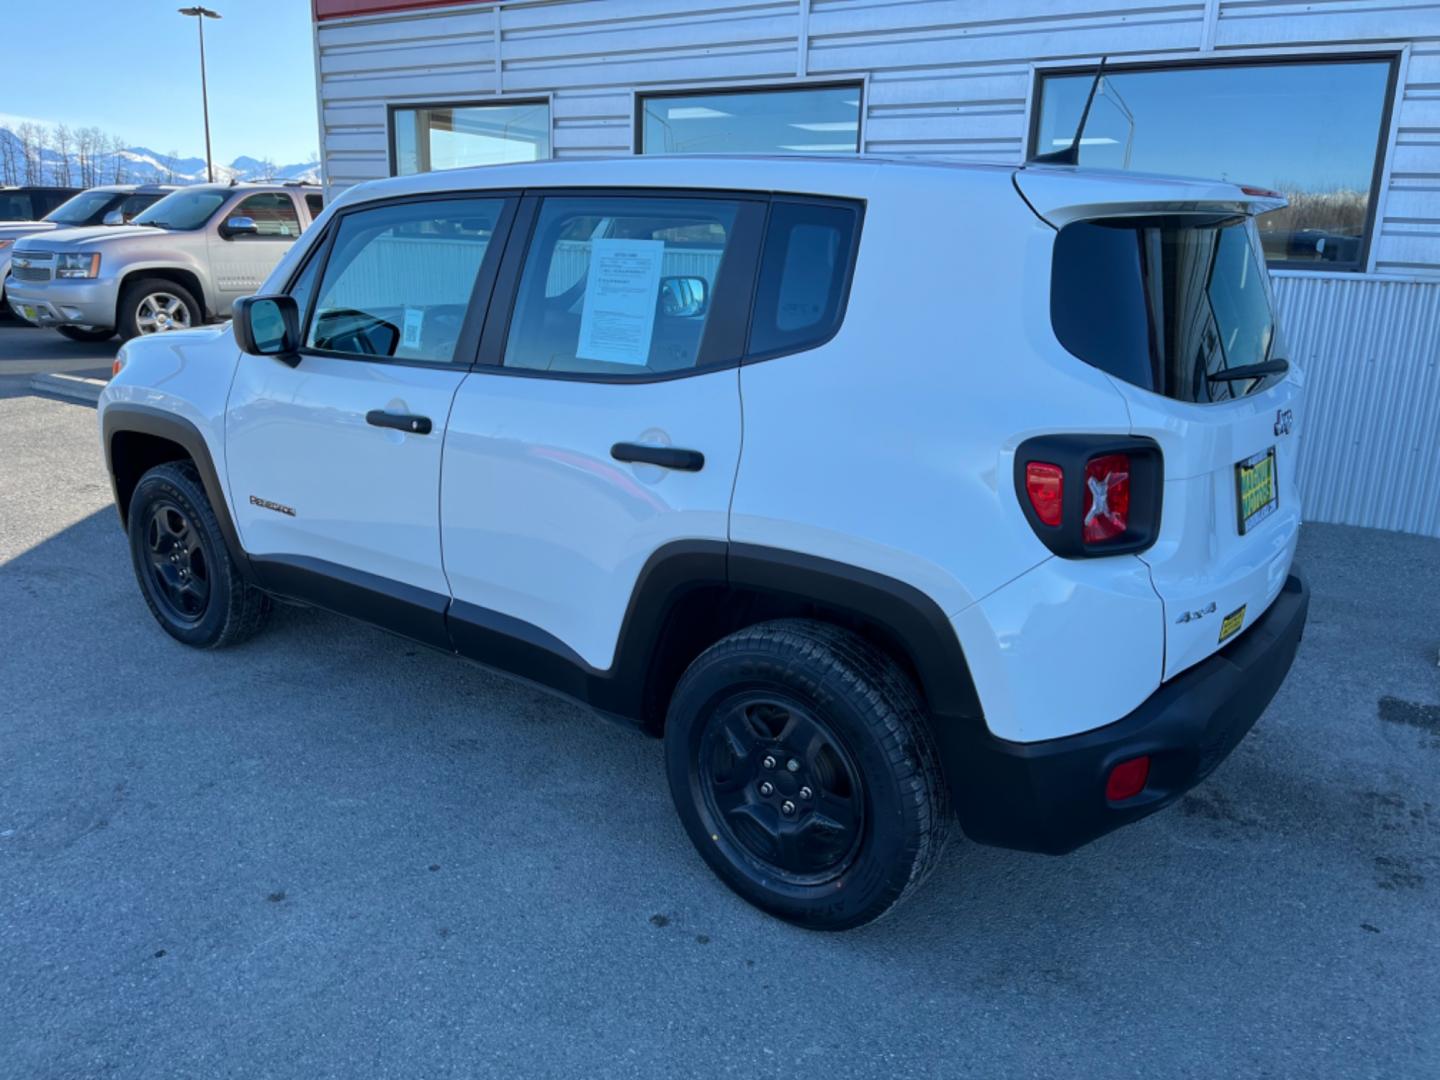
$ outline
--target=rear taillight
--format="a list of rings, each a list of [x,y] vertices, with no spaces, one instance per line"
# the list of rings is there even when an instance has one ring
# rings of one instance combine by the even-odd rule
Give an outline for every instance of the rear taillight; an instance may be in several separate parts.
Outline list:
[[[1121,436],[1053,435],[1031,438],[1016,448],[1015,481],[1024,514],[1039,538],[1056,554],[1066,557],[1095,557],[1143,550],[1153,544],[1158,534],[1163,483],[1162,459],[1158,445],[1151,439]]]
[[[1086,463],[1083,502],[1082,536],[1085,542],[1090,544],[1107,542],[1123,535],[1128,527],[1130,500],[1130,458],[1128,454],[1109,454],[1092,458]]]
[[[1025,471],[1025,484],[1027,496],[1036,515],[1043,524],[1053,527],[1061,523],[1063,503],[1063,471],[1058,465],[1042,462],[1028,462]]]

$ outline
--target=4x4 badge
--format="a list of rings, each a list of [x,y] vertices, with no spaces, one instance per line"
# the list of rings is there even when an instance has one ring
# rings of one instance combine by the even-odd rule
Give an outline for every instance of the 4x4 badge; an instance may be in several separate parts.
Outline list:
[[[1278,437],[1287,435],[1291,432],[1293,424],[1293,410],[1287,409],[1278,409],[1274,426],[1274,434]]]

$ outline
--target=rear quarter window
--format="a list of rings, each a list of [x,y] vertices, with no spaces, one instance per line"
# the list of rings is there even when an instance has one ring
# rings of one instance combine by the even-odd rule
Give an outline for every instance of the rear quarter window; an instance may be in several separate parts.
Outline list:
[[[861,213],[857,205],[777,201],[772,206],[761,261],[748,353],[760,357],[815,347],[833,336],[842,321],[859,233]]]

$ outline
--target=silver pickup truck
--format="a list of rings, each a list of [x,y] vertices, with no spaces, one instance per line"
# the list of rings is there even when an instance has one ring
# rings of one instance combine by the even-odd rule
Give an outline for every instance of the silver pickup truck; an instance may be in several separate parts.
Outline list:
[[[65,229],[24,238],[14,243],[6,299],[18,316],[36,325],[53,327],[72,340],[102,341],[118,333],[122,339],[193,326],[229,316],[233,300],[254,292],[305,228],[322,210],[322,194],[318,187],[293,183],[273,184],[198,185],[176,190],[135,217],[132,225]]]

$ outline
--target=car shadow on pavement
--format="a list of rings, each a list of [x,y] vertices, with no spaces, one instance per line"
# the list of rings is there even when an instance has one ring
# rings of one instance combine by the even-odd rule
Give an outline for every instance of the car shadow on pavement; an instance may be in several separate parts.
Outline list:
[[[338,983],[407,980],[423,965],[439,998],[462,1010],[475,978],[493,977],[530,1008],[563,1012],[605,995],[641,994],[635,1017],[616,1016],[621,1031],[681,1000],[740,1024],[747,992],[780,1002],[799,985],[816,1030],[839,1045],[900,1005],[949,1034],[928,1036],[935,1047],[980,1024],[1005,1023],[1019,1048],[1133,1028],[1199,1067],[1207,1059],[1178,1032],[1234,1036],[1337,1027],[1373,1056],[1383,1030],[1436,996],[1436,890],[1440,882],[1440,732],[1379,718],[1379,698],[1440,702],[1440,681],[1412,657],[1426,631],[1396,628],[1385,608],[1407,583],[1350,581],[1348,562],[1362,553],[1396,569],[1437,557],[1437,541],[1309,526],[1302,551],[1314,592],[1312,622],[1293,673],[1254,732],[1205,784],[1166,811],[1062,859],[1011,853],[955,840],[932,880],[884,921],[847,935],[808,934],[761,915],[727,892],[691,849],[669,805],[659,743],[482,668],[315,609],[278,605],[264,634],[237,649],[201,653],[176,644],[155,625],[138,594],[113,509],[103,508],[0,565],[0,654],[5,708],[0,724],[0,855],[11,883],[0,895],[0,919],[15,944],[10,971],[71,961],[64,981],[83,1001],[86,980],[163,952],[192,957],[184,992],[215,1002],[236,986],[269,988],[278,1011]],[[1403,1065],[1431,1036],[1416,1036],[1379,1053]],[[1391,986],[1394,964],[1413,974],[1422,993]],[[23,976],[0,977],[0,995],[15,1001]]]

